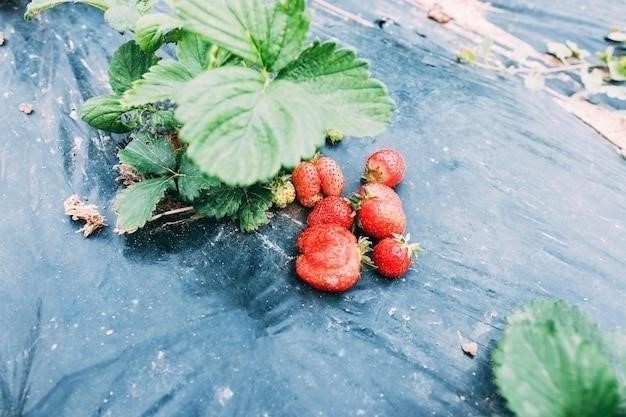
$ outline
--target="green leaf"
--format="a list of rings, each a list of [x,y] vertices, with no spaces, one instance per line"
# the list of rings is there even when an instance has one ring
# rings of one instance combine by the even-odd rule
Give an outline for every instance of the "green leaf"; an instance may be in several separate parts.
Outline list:
[[[227,217],[231,217],[238,213],[242,203],[242,189],[238,187],[232,187],[224,185],[214,187],[202,192],[199,198],[194,199],[194,208],[199,212],[211,218],[220,219]]]
[[[242,201],[238,215],[240,229],[245,232],[251,232],[268,223],[269,219],[267,213],[272,204],[272,193],[270,189],[261,185],[255,185],[244,190]]]
[[[620,82],[622,81],[626,81],[626,56],[620,57],[622,58],[612,60],[608,62],[608,66],[611,80]]]
[[[487,60],[487,58],[493,47],[493,40],[490,38],[485,38],[478,46],[476,53],[476,58],[483,62]]]
[[[177,46],[177,55],[178,59],[182,64],[191,69],[197,74],[203,70],[207,69],[209,62],[211,43],[200,35],[189,31],[183,30],[181,33]]]
[[[204,0],[170,0],[170,3],[184,23],[185,27],[201,34],[209,40],[250,62],[271,71],[278,71],[299,55],[310,24],[305,0],[214,0],[209,3]]]
[[[173,111],[169,110],[158,110],[151,114],[150,121],[150,126],[157,132],[175,133],[180,127],[180,122],[176,119]]]
[[[613,60],[614,51],[614,47],[610,46],[605,49],[605,51],[599,52],[597,53],[598,59],[606,64]]]
[[[142,78],[134,82],[131,87],[124,93],[121,100],[123,105],[129,107],[135,107],[170,99],[174,99],[177,94],[189,80],[193,79],[197,74],[192,67],[186,67],[183,63],[172,60],[161,60],[144,74]]]
[[[178,184],[178,192],[181,198],[188,201],[192,201],[198,197],[201,191],[215,187],[220,185],[220,181],[214,177],[210,177],[205,174],[185,155],[183,155],[179,171],[181,175],[177,178]]]
[[[106,131],[116,133],[125,133],[131,131],[132,127],[123,123],[121,117],[127,110],[121,103],[119,96],[111,94],[93,97],[85,102],[82,107],[81,115],[82,119],[92,127]]]
[[[305,50],[298,59],[286,67],[278,74],[277,79],[288,80],[304,88],[314,98],[316,107],[321,111],[325,129],[336,129],[347,135],[362,136],[376,135],[384,131],[389,124],[396,104],[390,99],[384,84],[371,78],[368,63],[356,57],[354,51],[338,48],[334,42],[316,43]]]
[[[539,73],[528,73],[524,78],[524,84],[527,89],[534,91],[538,91],[542,90],[545,86],[545,76]]]
[[[549,54],[554,56],[565,63],[568,58],[572,57],[572,51],[566,44],[555,42],[547,42],[547,50]]]
[[[158,58],[152,53],[145,52],[133,41],[129,41],[119,47],[117,51],[113,55],[109,69],[109,81],[114,92],[121,95],[132,86],[133,81],[137,80],[157,62]]]
[[[118,192],[113,207],[118,216],[116,227],[116,232],[120,234],[131,233],[144,226],[151,217],[159,201],[163,199],[167,189],[174,186],[174,182],[171,177],[162,177],[147,180],[134,184]]]
[[[244,186],[270,179],[283,167],[294,167],[302,158],[310,156],[324,143],[324,129],[319,118],[318,105],[305,89],[294,83],[284,80],[267,81],[262,75],[252,69],[233,67],[222,67],[205,73],[188,83],[178,96],[178,107],[175,115],[183,124],[180,134],[181,139],[189,144],[188,155],[207,175],[219,177],[226,184]]]
[[[181,26],[181,22],[176,17],[169,14],[161,13],[152,13],[143,16],[137,21],[134,34],[135,36],[135,40],[142,50],[146,52],[154,52],[164,43],[166,34],[175,29]]]
[[[586,50],[580,48],[577,44],[577,43],[570,41],[566,41],[565,43],[568,48],[570,49],[572,57],[579,60],[582,60],[588,56],[589,56],[589,52]]]
[[[34,15],[62,4],[67,3],[80,3],[92,6],[102,11],[105,11],[115,3],[115,0],[32,0],[27,5],[24,17],[26,20],[31,19]]]
[[[157,175],[170,173],[175,169],[176,163],[176,156],[171,142],[165,138],[160,136],[151,136],[146,134],[142,134],[136,136],[126,147],[118,152],[118,156],[121,162],[131,166],[139,173],[143,175]]]
[[[268,223],[267,211],[271,207],[272,201],[272,194],[270,190],[262,184],[256,184],[250,187],[231,187],[223,184],[211,188],[202,192],[199,198],[194,200],[194,208],[199,212],[211,218],[220,219],[227,217],[238,218],[240,229],[245,232],[257,230],[261,226]]]
[[[467,48],[464,48],[456,53],[456,60],[461,63],[474,64],[476,64],[478,59],[477,58],[476,52],[471,49]]]
[[[501,394],[506,398],[509,407],[517,416],[532,417],[597,417],[616,417],[620,399],[617,380],[597,326],[587,320],[579,310],[563,303],[546,300],[534,303],[510,316],[502,339],[493,357],[496,383]]]
[[[143,15],[150,12],[150,11],[159,0],[136,0],[135,3],[135,8]]]
[[[114,29],[119,32],[124,32],[133,29],[140,17],[140,14],[136,7],[122,4],[116,4],[105,11],[104,16],[106,22]]]
[[[613,31],[606,35],[606,39],[611,41],[614,42],[622,43],[626,43],[626,32],[617,31]]]

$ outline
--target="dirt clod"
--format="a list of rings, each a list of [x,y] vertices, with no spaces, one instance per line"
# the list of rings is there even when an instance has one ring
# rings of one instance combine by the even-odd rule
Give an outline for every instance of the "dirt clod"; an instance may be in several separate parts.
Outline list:
[[[102,227],[106,226],[106,219],[100,214],[97,206],[92,204],[88,204],[80,200],[80,197],[74,194],[66,199],[64,203],[64,210],[66,215],[71,216],[73,221],[84,221],[85,223],[78,231],[83,232],[83,236],[87,237]]]
[[[436,3],[427,11],[427,17],[432,20],[436,22],[441,24],[445,24],[453,20],[452,16],[446,13],[442,6]]]
[[[472,358],[476,356],[478,352],[478,346],[476,342],[465,342],[463,343],[462,343],[461,347],[464,353]]]

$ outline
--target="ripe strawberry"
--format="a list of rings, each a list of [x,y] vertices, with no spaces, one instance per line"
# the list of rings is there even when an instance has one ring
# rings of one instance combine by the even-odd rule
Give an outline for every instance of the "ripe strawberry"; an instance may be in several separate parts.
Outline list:
[[[333,224],[317,224],[309,227],[302,232],[297,241],[297,245],[301,253],[296,260],[296,272],[299,278],[308,284],[319,290],[333,292],[346,291],[356,284],[360,276],[361,266],[361,249],[359,243],[353,234],[341,226]]]
[[[296,194],[294,185],[290,180],[290,175],[284,175],[279,177],[278,177],[271,183],[270,188],[272,192],[272,202],[276,207],[280,208],[284,208],[288,205],[292,203],[295,199]]]
[[[360,187],[358,192],[350,198],[354,208],[357,210],[357,221],[364,233],[376,239],[382,239],[386,237],[391,237],[393,233],[403,234],[406,228],[406,218],[400,198],[396,192],[388,186],[377,183],[369,183]]]
[[[417,244],[408,244],[408,238],[401,235],[395,235],[392,237],[387,237],[376,244],[373,250],[372,257],[373,262],[376,267],[379,274],[385,277],[392,278],[397,278],[405,274],[412,263],[412,258],[424,250]]]
[[[312,207],[323,198],[321,191],[321,181],[314,164],[310,162],[303,161],[295,168],[292,174],[292,181],[295,188],[296,196],[299,203],[305,207]]]
[[[405,214],[402,205],[392,201],[375,198],[373,199],[365,200],[357,212],[357,216],[358,224],[366,235],[376,239],[382,239],[390,237],[394,234],[404,234],[407,222]]]
[[[342,194],[345,184],[345,179],[341,169],[337,162],[332,158],[325,156],[321,156],[314,161],[315,168],[316,168],[320,178],[322,191],[325,196],[339,196]]]
[[[370,182],[381,183],[391,187],[398,185],[403,179],[405,171],[405,161],[403,156],[395,149],[384,148],[376,151],[368,157],[363,176],[366,182]]]
[[[331,196],[323,199],[314,207],[308,217],[307,224],[310,226],[318,224],[337,224],[347,229],[352,227],[355,215],[354,211],[346,198],[335,196]]]
[[[362,201],[368,199],[377,198],[392,201],[398,204],[402,204],[401,200],[398,194],[391,188],[383,184],[379,183],[368,183],[359,187],[356,198]]]

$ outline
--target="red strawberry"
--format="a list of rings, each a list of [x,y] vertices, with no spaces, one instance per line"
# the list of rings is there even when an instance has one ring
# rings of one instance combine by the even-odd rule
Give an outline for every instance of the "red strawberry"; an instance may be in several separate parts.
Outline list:
[[[368,157],[363,178],[368,182],[382,183],[390,187],[396,186],[403,180],[405,171],[405,161],[403,156],[395,149],[384,148],[376,151]]]
[[[372,183],[361,186],[358,193],[350,198],[354,208],[357,210],[357,221],[364,233],[376,239],[382,239],[386,237],[391,237],[394,233],[399,234],[403,234],[406,228],[406,218],[400,198],[394,190],[387,186],[377,183]]]
[[[308,216],[307,224],[310,226],[318,224],[337,224],[347,229],[352,227],[355,215],[354,211],[346,198],[335,196],[323,198],[314,208]]]
[[[308,284],[319,290],[333,292],[346,291],[356,284],[360,276],[361,266],[361,248],[355,236],[349,231],[339,225],[331,224],[317,224],[309,227],[302,232],[297,241],[297,246],[301,252],[296,261],[296,272],[299,278]]]
[[[341,169],[337,162],[332,158],[325,156],[321,156],[315,160],[314,164],[320,177],[322,191],[325,196],[339,196],[342,194],[345,184],[345,179]]]
[[[378,199],[373,199],[363,202],[357,213],[357,219],[361,228],[366,235],[376,239],[381,239],[392,236],[394,234],[404,234],[407,222],[402,206],[389,201]]]
[[[408,244],[408,235],[406,238],[401,235],[394,235],[394,237],[388,237],[380,241],[373,249],[372,258],[373,262],[377,268],[377,272],[384,277],[393,278],[397,278],[405,274],[411,265],[413,256],[422,252],[422,248],[417,244]]]
[[[370,183],[362,185],[359,189],[357,199],[362,200],[376,198],[393,201],[401,205],[402,203],[400,198],[396,192],[391,188],[383,184],[379,183]]]
[[[314,164],[310,162],[303,161],[295,168],[292,174],[292,182],[295,188],[297,201],[302,205],[306,207],[312,207],[323,198],[321,191],[321,181]]]

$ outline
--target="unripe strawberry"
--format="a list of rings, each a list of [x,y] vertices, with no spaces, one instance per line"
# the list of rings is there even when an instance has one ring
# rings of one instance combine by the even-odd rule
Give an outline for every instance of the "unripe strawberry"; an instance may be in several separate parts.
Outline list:
[[[295,199],[296,194],[294,185],[290,180],[290,175],[286,175],[275,179],[272,183],[270,187],[272,194],[272,202],[276,207],[280,208],[284,208],[288,205],[292,203]]]

